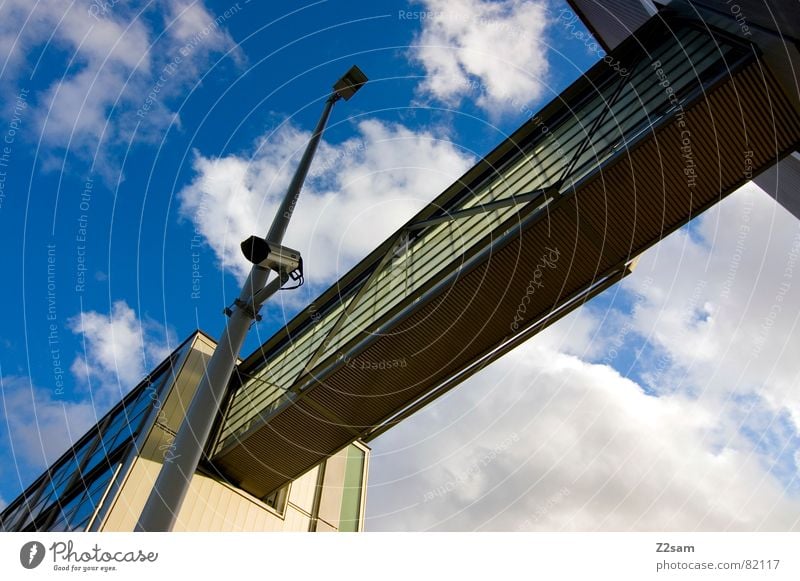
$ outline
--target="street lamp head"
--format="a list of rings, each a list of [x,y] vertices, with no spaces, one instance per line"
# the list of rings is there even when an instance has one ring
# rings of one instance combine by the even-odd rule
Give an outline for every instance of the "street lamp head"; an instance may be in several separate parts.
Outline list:
[[[333,88],[335,93],[345,100],[349,100],[368,80],[366,76],[358,67],[354,65],[334,84]]]

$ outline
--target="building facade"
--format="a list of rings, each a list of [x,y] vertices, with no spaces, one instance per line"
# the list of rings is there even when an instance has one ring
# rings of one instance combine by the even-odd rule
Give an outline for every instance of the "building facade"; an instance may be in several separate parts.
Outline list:
[[[174,458],[173,439],[215,345],[214,340],[197,331],[180,346],[8,506],[0,516],[2,531],[133,531],[162,464]],[[207,462],[203,462],[192,481],[174,530],[189,531],[356,531],[362,530],[369,448],[357,441],[337,452],[289,484],[261,498],[256,497],[231,484]]]

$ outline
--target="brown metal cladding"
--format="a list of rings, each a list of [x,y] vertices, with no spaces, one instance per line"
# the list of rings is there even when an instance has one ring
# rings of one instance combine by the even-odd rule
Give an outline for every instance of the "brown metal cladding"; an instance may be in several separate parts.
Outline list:
[[[547,217],[535,223],[478,267],[461,275],[455,283],[366,348],[360,355],[305,391],[299,403],[280,412],[264,426],[243,436],[238,444],[213,460],[237,484],[257,495],[266,494],[299,475],[458,372],[494,345],[500,344],[512,333],[511,325],[540,260],[550,247],[560,252],[555,268],[542,267],[542,276],[526,310],[526,324],[539,320],[568,296],[590,286],[601,274],[637,255],[745,182],[744,151],[752,151],[753,174],[794,148],[800,140],[800,123],[772,78],[755,62],[709,93],[685,113],[685,127],[675,117],[620,155],[576,192],[552,204]],[[696,171],[694,186],[684,172],[691,162]],[[382,363],[405,362],[385,369],[369,369]]]
[[[330,455],[329,445],[333,442],[352,442],[355,438],[349,430],[325,421],[304,402],[299,402],[280,413],[248,439],[246,445],[238,446],[226,455],[224,464],[216,461],[218,466],[224,466],[226,478],[258,497],[263,497],[288,481],[297,477]],[[281,462],[274,462],[274,453],[285,453],[291,449],[290,454],[281,457]]]

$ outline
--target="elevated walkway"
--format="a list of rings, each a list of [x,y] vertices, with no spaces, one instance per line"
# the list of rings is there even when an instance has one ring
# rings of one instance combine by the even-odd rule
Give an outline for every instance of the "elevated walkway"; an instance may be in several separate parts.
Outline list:
[[[624,62],[625,76],[601,61],[529,121],[329,289],[239,366],[226,410],[209,453],[213,465],[236,485],[262,498],[358,438],[370,440],[629,273],[635,257],[795,149],[800,141],[800,119],[753,46],[694,22],[665,14],[663,21],[651,20],[612,52],[614,62]]]

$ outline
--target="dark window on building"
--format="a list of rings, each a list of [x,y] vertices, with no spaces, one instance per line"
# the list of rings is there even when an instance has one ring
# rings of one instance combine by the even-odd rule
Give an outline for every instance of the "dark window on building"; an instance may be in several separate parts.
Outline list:
[[[288,499],[289,485],[287,485],[261,499],[261,500],[281,515],[284,515]]]

